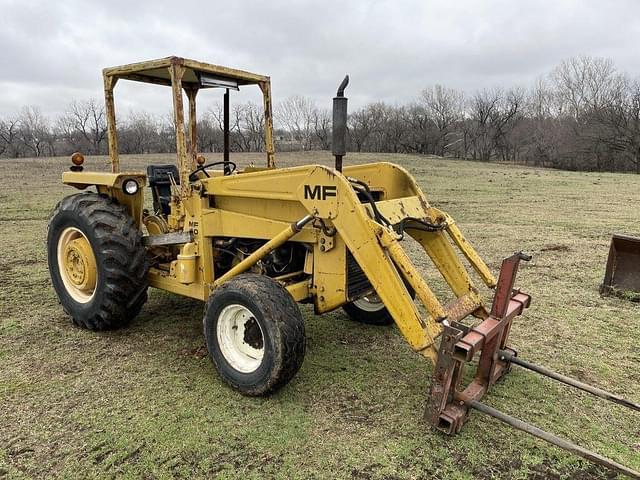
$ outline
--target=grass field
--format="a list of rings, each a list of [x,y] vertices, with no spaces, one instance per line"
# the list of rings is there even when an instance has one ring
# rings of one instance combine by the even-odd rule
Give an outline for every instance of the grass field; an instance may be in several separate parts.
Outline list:
[[[305,306],[308,348],[303,368],[289,385],[271,398],[245,398],[228,389],[217,377],[205,349],[201,331],[203,304],[153,289],[141,314],[127,330],[96,334],[73,327],[59,305],[48,276],[45,247],[47,220],[57,200],[76,192],[59,181],[67,159],[0,160],[0,291],[0,478],[82,478],[423,478],[460,479],[483,478],[616,478],[608,472],[475,412],[460,436],[448,438],[434,432],[421,421],[432,368],[426,360],[411,352],[395,328],[367,327],[349,321],[340,310],[318,318]],[[533,296],[532,307],[515,323],[511,343],[521,356],[640,402],[640,305],[615,298],[601,298],[598,293],[612,232],[640,233],[640,176],[596,173],[573,173],[411,156],[353,154],[347,162],[394,161],[410,169],[433,204],[449,212],[495,271],[503,257],[521,248],[535,257],[521,269],[519,284]],[[640,470],[640,416],[517,369],[488,396],[487,403]],[[331,162],[327,152],[280,155],[281,165]],[[144,169],[145,164],[171,162],[171,157],[122,158],[128,170]],[[440,294],[444,289],[424,259],[417,262]],[[245,155],[238,163],[263,162],[262,155]],[[105,158],[90,158],[89,168],[105,168]]]

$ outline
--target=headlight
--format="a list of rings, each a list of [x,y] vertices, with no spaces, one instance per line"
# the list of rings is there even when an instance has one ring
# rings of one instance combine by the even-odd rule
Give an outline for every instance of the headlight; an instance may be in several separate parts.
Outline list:
[[[128,179],[124,181],[123,186],[123,190],[126,194],[130,195],[133,195],[137,193],[139,189],[139,185],[135,179]]]

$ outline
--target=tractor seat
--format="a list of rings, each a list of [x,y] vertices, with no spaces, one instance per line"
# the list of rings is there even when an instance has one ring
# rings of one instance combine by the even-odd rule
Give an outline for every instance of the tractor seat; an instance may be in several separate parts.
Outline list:
[[[173,177],[176,184],[180,184],[180,180],[178,170],[175,165],[149,165],[146,169],[150,187],[152,191],[153,203],[154,212],[166,215],[170,214],[170,209],[169,205],[171,198],[171,183],[170,176]]]

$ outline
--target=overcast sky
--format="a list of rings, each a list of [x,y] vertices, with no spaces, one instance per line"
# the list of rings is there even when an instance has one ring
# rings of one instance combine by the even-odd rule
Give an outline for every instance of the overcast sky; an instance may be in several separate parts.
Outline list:
[[[562,59],[580,54],[611,57],[620,70],[640,76],[640,0],[449,0],[379,1],[375,0],[255,1],[175,1],[143,0],[73,1],[0,0],[0,116],[10,115],[24,105],[38,105],[48,116],[61,112],[72,99],[102,98],[101,68],[171,55],[176,55],[271,75],[274,101],[296,94],[312,97],[320,106],[328,106],[343,75],[349,73],[352,80],[347,92],[353,108],[375,99],[397,104],[415,98],[424,87],[438,83],[471,91],[484,87],[526,85],[553,68]],[[120,115],[136,108],[160,114],[169,111],[169,89],[146,85],[123,84],[115,90]]]

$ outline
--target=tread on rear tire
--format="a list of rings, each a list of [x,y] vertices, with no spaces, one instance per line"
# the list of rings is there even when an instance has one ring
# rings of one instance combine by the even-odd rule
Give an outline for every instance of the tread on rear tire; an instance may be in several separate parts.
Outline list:
[[[64,311],[70,315],[76,325],[92,330],[105,330],[119,328],[129,323],[140,311],[146,301],[148,263],[141,233],[126,209],[110,197],[94,193],[82,193],[66,197],[57,204],[49,221],[47,241],[48,264],[52,282]],[[65,284],[65,273],[61,271],[59,244],[64,232],[76,232],[87,240],[95,257],[96,271],[95,287],[92,294],[82,298]]]

